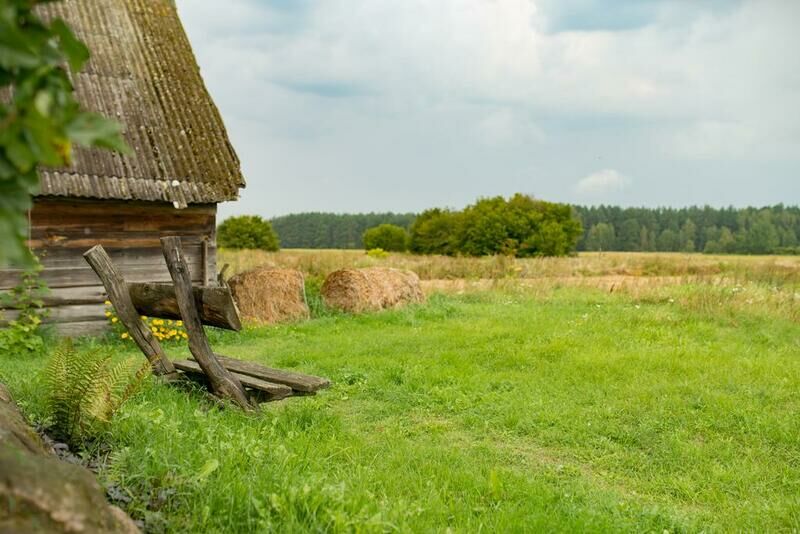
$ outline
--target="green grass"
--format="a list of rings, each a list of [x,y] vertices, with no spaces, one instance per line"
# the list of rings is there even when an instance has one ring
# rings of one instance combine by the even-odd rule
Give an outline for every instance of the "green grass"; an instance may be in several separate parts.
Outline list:
[[[644,300],[586,289],[554,289],[542,295],[510,290],[453,296],[434,296],[425,306],[359,317],[332,315],[295,325],[251,330],[242,335],[213,334],[215,349],[227,355],[330,377],[335,386],[319,395],[264,405],[255,417],[215,406],[200,393],[151,383],[122,410],[108,437],[114,450],[102,481],[117,484],[130,494],[129,513],[146,520],[149,529],[174,532],[333,531],[495,532],[556,531],[798,531],[800,519],[800,325],[779,313],[708,307],[703,287],[663,288],[658,297]],[[4,359],[0,374],[34,418],[42,414],[35,372],[45,360]],[[134,354],[116,342],[107,350]]]

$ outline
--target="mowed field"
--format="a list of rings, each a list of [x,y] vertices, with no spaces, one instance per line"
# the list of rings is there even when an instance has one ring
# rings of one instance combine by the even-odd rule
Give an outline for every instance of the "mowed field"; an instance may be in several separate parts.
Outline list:
[[[303,323],[249,328],[242,334],[211,332],[214,349],[230,356],[329,377],[334,385],[322,394],[264,405],[257,416],[217,407],[200,392],[161,385],[153,381],[122,410],[107,438],[110,448],[100,476],[130,513],[154,532],[432,532],[647,531],[660,532],[799,531],[800,522],[800,258],[606,253],[559,259],[447,258],[395,255],[375,260],[358,251],[284,251],[272,254],[222,251],[218,260],[236,272],[262,264],[304,270],[314,318]],[[324,309],[317,294],[323,275],[338,268],[371,265],[411,268],[419,274],[429,298],[424,305],[352,317]],[[47,357],[24,360],[4,355],[0,375],[34,419],[42,412],[38,374]],[[79,349],[112,351],[119,358],[138,355],[130,345],[111,339],[82,341]],[[187,355],[186,347],[171,349],[176,358]]]

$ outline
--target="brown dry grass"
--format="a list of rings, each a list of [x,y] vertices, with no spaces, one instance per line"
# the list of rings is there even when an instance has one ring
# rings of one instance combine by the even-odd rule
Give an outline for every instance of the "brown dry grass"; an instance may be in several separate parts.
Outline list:
[[[383,260],[369,257],[363,251],[347,250],[286,250],[275,253],[221,250],[219,254],[219,264],[229,263],[235,272],[257,265],[294,268],[303,271],[307,276],[320,281],[328,274],[339,269],[381,266],[411,270],[419,274],[425,295],[437,292],[458,293],[499,289],[514,291],[520,290],[547,298],[555,289],[575,287],[624,294],[635,300],[669,300],[704,313],[725,313],[733,310],[784,317],[800,323],[800,256],[749,256],[664,253],[582,253],[574,257],[522,259],[499,257],[473,258],[392,254]]]
[[[389,267],[414,271],[423,280],[456,279],[555,278],[624,276],[629,277],[722,277],[739,282],[760,282],[775,286],[800,285],[800,256],[746,256],[669,253],[582,253],[574,257],[517,259],[501,256],[477,258],[391,254],[385,259],[373,258],[358,250],[285,250],[278,252],[220,250],[219,264],[229,263],[234,273],[260,266],[297,269],[309,276],[323,278],[338,269],[370,267]]]
[[[257,323],[269,324],[309,318],[310,314],[305,297],[305,286],[303,274],[296,270],[284,269],[257,268],[236,275],[228,280],[236,304],[244,320]]]

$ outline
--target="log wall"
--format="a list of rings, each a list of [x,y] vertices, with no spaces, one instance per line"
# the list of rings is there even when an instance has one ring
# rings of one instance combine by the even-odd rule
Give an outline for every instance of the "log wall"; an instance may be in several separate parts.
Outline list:
[[[107,326],[104,315],[105,291],[97,276],[81,255],[97,243],[104,247],[127,281],[172,281],[161,250],[160,237],[176,234],[181,237],[192,274],[193,282],[202,285],[204,275],[209,282],[216,277],[216,204],[192,205],[184,209],[175,209],[171,204],[148,202],[37,198],[30,215],[30,245],[44,267],[42,278],[50,289],[45,301],[50,314],[45,322],[52,323],[61,334],[75,336],[102,332]],[[20,271],[0,269],[0,292],[18,285]],[[2,310],[2,320],[7,321],[17,316],[15,310]]]

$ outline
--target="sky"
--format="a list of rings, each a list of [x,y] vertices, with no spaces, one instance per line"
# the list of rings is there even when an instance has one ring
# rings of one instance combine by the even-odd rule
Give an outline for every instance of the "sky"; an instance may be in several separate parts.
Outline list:
[[[177,0],[179,11],[209,90],[221,112],[247,181],[239,201],[220,205],[220,215],[253,214],[269,217],[304,211],[352,212],[417,211],[432,207],[462,208],[479,197],[522,193],[557,202],[646,206],[799,204],[800,195],[800,0],[297,0]]]

